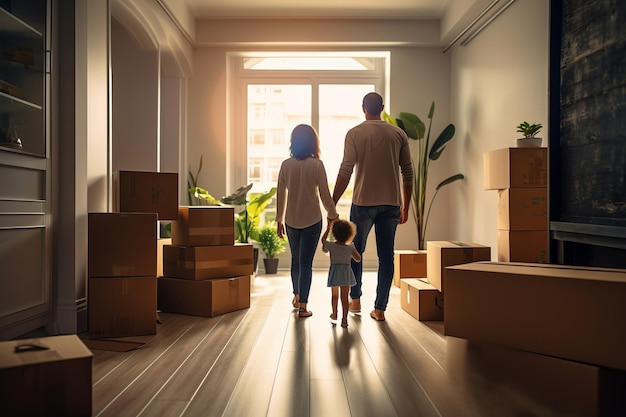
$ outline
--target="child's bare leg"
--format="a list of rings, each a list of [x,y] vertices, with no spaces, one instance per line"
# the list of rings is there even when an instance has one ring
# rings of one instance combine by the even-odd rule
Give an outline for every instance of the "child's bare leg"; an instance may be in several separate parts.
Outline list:
[[[348,286],[341,286],[341,294],[342,314],[343,312],[341,326],[343,327],[347,327],[348,325],[347,319],[348,315],[349,307],[349,303],[348,296],[349,298],[350,287]]]
[[[337,320],[338,304],[339,292],[339,288],[338,286],[334,286],[332,287],[331,288],[331,303],[332,313],[330,317],[333,320]]]

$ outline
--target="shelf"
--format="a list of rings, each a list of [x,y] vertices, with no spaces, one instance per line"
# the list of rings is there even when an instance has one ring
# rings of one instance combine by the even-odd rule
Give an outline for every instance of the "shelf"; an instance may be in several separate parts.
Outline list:
[[[14,36],[18,36],[37,39],[43,38],[43,34],[28,24],[4,9],[0,7],[0,34],[10,34]]]
[[[15,111],[38,110],[42,110],[42,106],[27,101],[3,92],[0,92],[0,111]]]

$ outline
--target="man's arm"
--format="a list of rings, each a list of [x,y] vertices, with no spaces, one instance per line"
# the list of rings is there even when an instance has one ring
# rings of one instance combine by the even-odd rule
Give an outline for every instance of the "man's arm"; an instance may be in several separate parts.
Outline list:
[[[350,176],[345,176],[340,172],[337,177],[335,187],[333,191],[333,200],[336,205],[341,197],[345,191],[348,185],[350,180]]]
[[[408,220],[409,211],[412,195],[412,188],[413,188],[411,183],[403,183],[403,199],[400,217],[399,224],[405,224]]]

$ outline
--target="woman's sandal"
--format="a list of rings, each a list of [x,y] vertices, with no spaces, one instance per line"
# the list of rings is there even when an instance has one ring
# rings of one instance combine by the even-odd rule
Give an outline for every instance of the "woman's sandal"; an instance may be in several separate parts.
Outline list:
[[[292,301],[293,309],[298,308],[299,304],[299,300],[297,296],[294,296]]]
[[[342,319],[341,326],[342,328],[346,328],[348,327],[348,323],[347,319]]]
[[[305,308],[299,308],[298,311],[298,316],[302,318],[309,317],[313,315],[312,311],[304,309]]]

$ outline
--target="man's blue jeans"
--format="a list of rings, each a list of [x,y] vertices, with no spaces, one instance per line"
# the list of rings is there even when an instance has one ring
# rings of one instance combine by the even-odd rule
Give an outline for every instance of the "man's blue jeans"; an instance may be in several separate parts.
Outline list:
[[[374,226],[378,259],[378,278],[376,292],[375,309],[385,311],[388,303],[390,290],[393,281],[394,269],[394,244],[396,231],[400,217],[400,207],[387,205],[377,206],[359,206],[351,204],[350,220],[356,224],[357,231],[354,241],[357,251],[362,254],[365,250],[369,233]],[[350,297],[353,299],[360,298],[362,294],[362,262],[357,262],[353,260],[351,266],[357,282],[355,286],[351,287]]]
[[[312,263],[321,234],[322,224],[321,219],[318,223],[303,229],[293,228],[287,225],[286,228],[291,254],[291,276],[294,294],[299,294],[299,303],[307,303],[311,285],[312,275]]]

